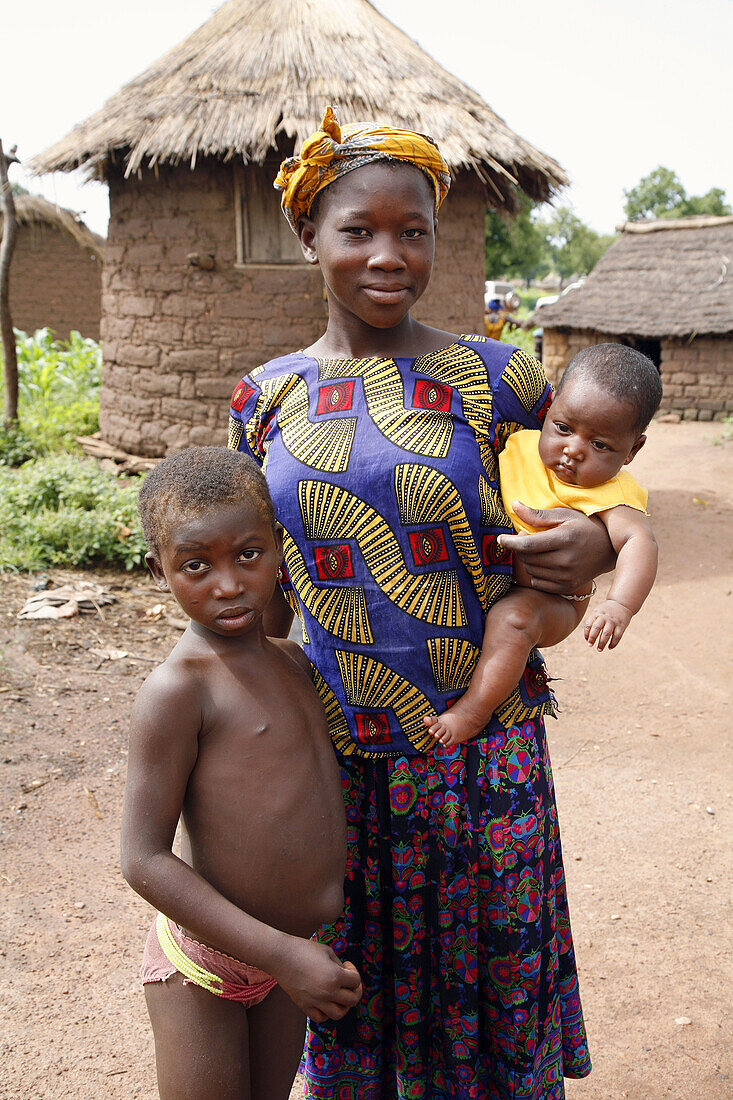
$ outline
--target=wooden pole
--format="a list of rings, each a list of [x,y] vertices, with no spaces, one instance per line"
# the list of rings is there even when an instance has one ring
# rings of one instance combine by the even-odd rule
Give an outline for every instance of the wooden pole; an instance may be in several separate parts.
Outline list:
[[[0,335],[2,343],[4,374],[4,423],[6,428],[17,422],[18,412],[18,375],[15,339],[9,301],[9,284],[10,266],[17,234],[17,221],[14,200],[8,177],[8,166],[12,163],[20,163],[15,155],[15,145],[6,155],[0,139],[0,207],[3,213],[3,232],[0,247]]]

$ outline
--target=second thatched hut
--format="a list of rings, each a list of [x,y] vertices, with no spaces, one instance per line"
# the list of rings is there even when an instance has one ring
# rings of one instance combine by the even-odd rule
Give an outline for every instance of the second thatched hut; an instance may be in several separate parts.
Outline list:
[[[81,166],[110,185],[110,224],[104,276],[102,336],[104,360],[100,422],[103,439],[128,451],[155,457],[175,447],[223,441],[227,400],[240,374],[281,352],[310,343],[324,329],[325,308],[319,271],[306,265],[282,215],[272,184],[279,162],[319,126],[325,105],[335,103],[342,122],[379,120],[430,134],[439,143],[455,177],[440,219],[440,248],[433,283],[417,311],[418,317],[454,331],[480,331],[483,315],[485,205],[512,211],[518,189],[542,201],[567,180],[558,164],[512,132],[473,91],[439,65],[364,0],[229,0],[200,28],[114,96],[100,110],[34,161],[36,172],[69,171]]]
[[[10,270],[10,307],[14,327],[28,333],[44,328],[50,328],[58,338],[67,339],[73,329],[85,336],[98,340],[100,333],[102,265],[105,243],[103,238],[92,232],[76,214],[35,195],[17,195],[14,201],[18,226],[18,232]],[[0,211],[0,237],[2,236],[3,216]]]
[[[660,371],[663,385],[662,409],[686,419],[721,420],[733,414],[733,217],[696,216],[687,218],[632,222],[620,227],[621,235],[602,257],[583,285],[536,311],[533,318],[543,329],[543,363],[552,382],[558,380],[572,355],[590,343],[619,342],[635,347],[651,358]]]

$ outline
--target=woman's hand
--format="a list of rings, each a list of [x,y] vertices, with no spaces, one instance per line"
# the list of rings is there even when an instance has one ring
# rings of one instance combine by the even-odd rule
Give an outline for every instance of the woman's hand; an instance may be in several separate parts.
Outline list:
[[[543,528],[538,533],[503,535],[499,539],[502,546],[512,551],[519,563],[529,575],[532,588],[556,594],[571,594],[599,575],[615,568],[615,555],[604,524],[599,520],[571,509],[535,510],[516,500],[512,505],[520,519],[532,527]]]

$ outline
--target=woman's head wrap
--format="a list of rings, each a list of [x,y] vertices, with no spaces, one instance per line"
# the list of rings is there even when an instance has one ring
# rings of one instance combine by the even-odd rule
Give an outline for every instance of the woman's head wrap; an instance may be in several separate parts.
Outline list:
[[[426,174],[434,189],[436,213],[447,193],[450,185],[449,169],[433,140],[416,132],[388,127],[369,127],[352,124],[341,128],[330,105],[326,110],[320,130],[305,141],[299,155],[284,161],[274,183],[275,188],[282,192],[281,207],[294,232],[301,216],[307,214],[317,193],[346,173],[369,163],[380,160],[399,161],[417,166]]]

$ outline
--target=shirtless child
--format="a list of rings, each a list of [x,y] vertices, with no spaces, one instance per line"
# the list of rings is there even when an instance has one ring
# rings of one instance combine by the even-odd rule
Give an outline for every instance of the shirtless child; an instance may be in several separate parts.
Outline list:
[[[277,524],[264,477],[254,462],[240,453],[208,446],[172,454],[151,472],[140,491],[140,512],[149,551],[145,559],[160,590],[172,592],[191,622],[165,662],[142,685],[134,706],[122,827],[122,869],[127,882],[159,911],[146,945],[141,974],[155,1041],[159,1093],[163,1100],[286,1100],[303,1048],[306,1014],[318,1021],[341,1018],[361,998],[360,976],[350,962],[341,962],[329,947],[309,939],[319,925],[336,920],[342,909],[346,851],[345,820],[338,769],[306,657],[295,643],[265,637],[262,615],[274,592],[282,554],[282,528]],[[181,859],[171,852],[179,817],[181,821]]]
[[[518,533],[536,531],[519,514],[523,506],[543,510],[566,506],[600,518],[618,556],[613,582],[606,599],[589,613],[583,633],[591,646],[614,648],[651,590],[656,576],[658,549],[645,509],[647,494],[624,468],[646,442],[644,431],[661,401],[662,385],[656,366],[640,352],[619,344],[599,344],[584,349],[572,359],[562,377],[541,431],[521,430],[510,435],[499,457],[500,481],[504,506]],[[437,741],[448,748],[478,735],[519,683],[532,648],[558,644],[579,624],[592,593],[590,587],[561,597],[530,588],[530,579],[515,563],[515,587],[491,607],[486,617],[482,651],[465,694],[445,714],[425,716],[425,723]],[[500,537],[506,547],[515,546],[517,536]]]

